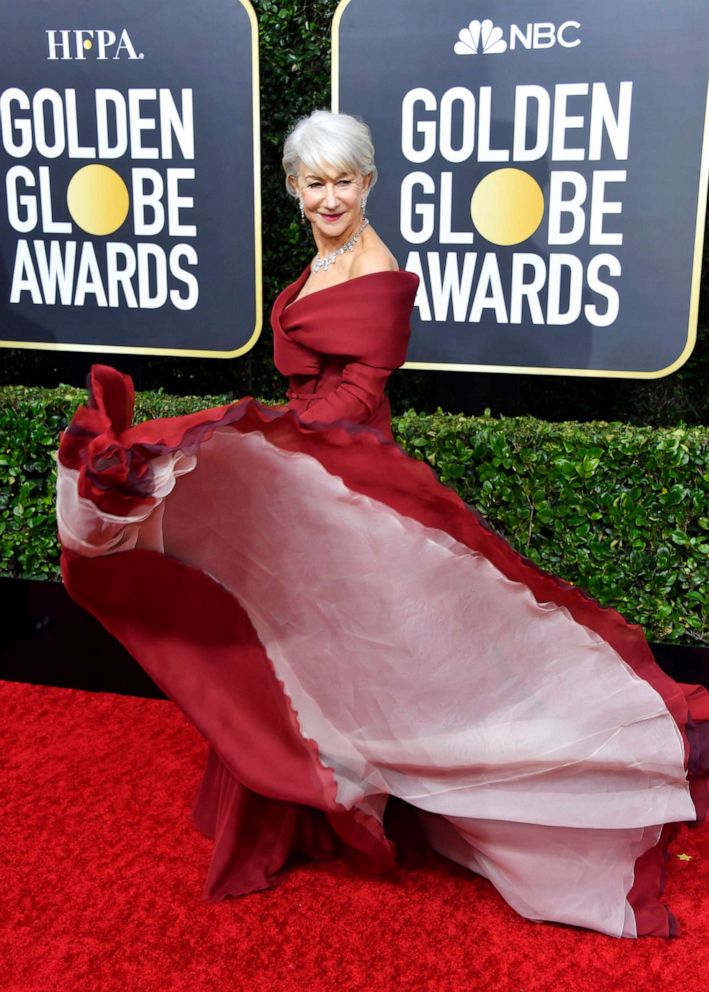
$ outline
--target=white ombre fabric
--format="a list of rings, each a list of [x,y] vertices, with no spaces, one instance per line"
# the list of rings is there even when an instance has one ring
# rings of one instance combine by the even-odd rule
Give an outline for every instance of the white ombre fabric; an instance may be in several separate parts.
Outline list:
[[[539,601],[525,582],[507,576],[484,555],[451,535],[354,488],[310,452],[261,430],[221,423],[188,449],[159,454],[150,499],[122,516],[79,494],[79,470],[59,461],[59,528],[64,548],[81,557],[129,554],[135,549],[158,552],[214,579],[245,610],[297,721],[301,738],[314,744],[321,763],[334,774],[337,805],[381,821],[388,796],[396,796],[417,809],[426,838],[437,851],[487,878],[522,916],[588,927],[615,936],[637,936],[636,916],[628,900],[639,858],[658,844],[663,825],[697,818],[686,773],[686,741],[662,694],[629,665],[607,640],[553,601]],[[385,452],[393,471],[404,455]]]
[[[144,546],[162,551],[162,507],[154,502],[163,500],[173,489],[178,476],[192,470],[196,463],[195,457],[179,452],[154,459],[154,478],[153,501],[139,505],[125,515],[98,512],[95,503],[79,494],[79,472],[57,462],[57,502],[56,507],[58,530],[63,547],[82,556],[91,558]]]

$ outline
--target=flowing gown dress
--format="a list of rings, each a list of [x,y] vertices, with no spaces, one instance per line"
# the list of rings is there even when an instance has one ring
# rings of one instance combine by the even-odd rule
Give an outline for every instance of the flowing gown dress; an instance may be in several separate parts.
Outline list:
[[[417,278],[405,272],[374,273],[297,299],[308,270],[277,299],[272,315],[276,365],[290,378],[289,407],[269,409],[250,399],[186,416],[131,425],[133,394],[130,379],[107,367],[93,367],[89,405],[79,409],[63,436],[59,453],[58,517],[67,590],[114,633],[210,743],[208,759],[193,811],[194,823],[215,840],[204,895],[213,900],[271,887],[294,852],[317,858],[344,855],[361,870],[385,872],[397,854],[382,822],[389,797],[397,797],[435,850],[490,880],[511,906],[525,917],[588,927],[614,936],[670,935],[675,923],[661,900],[663,863],[674,824],[701,821],[707,806],[709,696],[704,689],[676,684],[657,667],[640,628],[520,556],[422,462],[408,457],[392,440],[384,384],[405,355]]]

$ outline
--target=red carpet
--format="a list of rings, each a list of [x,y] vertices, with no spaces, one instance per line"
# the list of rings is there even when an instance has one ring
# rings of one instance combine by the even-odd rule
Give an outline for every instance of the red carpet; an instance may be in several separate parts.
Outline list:
[[[682,831],[673,845],[666,896],[683,931],[678,940],[622,940],[519,919],[486,882],[432,855],[427,865],[402,871],[396,877],[376,880],[360,876],[340,862],[296,865],[276,890],[210,905],[200,897],[212,843],[192,827],[189,814],[207,747],[171,702],[0,682],[0,805],[2,820],[0,871],[0,989],[4,992],[288,992],[472,992],[479,989],[513,992],[695,991],[705,986],[709,964],[709,831]]]

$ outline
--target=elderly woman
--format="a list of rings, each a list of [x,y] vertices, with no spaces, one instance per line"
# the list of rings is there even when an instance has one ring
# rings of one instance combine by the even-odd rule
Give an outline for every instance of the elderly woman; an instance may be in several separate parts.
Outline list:
[[[370,225],[365,213],[368,194],[377,178],[372,141],[366,125],[350,116],[318,111],[298,123],[285,142],[283,163],[288,191],[298,199],[302,220],[310,223],[318,254],[297,281],[278,296],[271,316],[275,336],[274,359],[279,371],[290,377],[289,407],[298,413],[300,422],[328,424],[345,421],[365,424],[391,439],[390,408],[383,389],[392,370],[404,363],[409,334],[409,318],[418,282],[416,275],[399,271],[396,259]]]
[[[276,363],[290,377],[289,408],[270,410],[250,400],[184,417],[130,426],[133,384],[111,368],[94,368],[91,406],[80,408],[63,437],[60,451],[58,512],[65,580],[72,595],[102,620],[195,724],[209,743],[208,760],[193,811],[195,824],[216,840],[204,892],[212,900],[271,887],[292,855],[349,857],[359,870],[386,871],[396,862],[384,809],[392,796],[433,849],[486,877],[523,916],[584,926],[617,936],[672,933],[672,919],[660,900],[661,866],[672,823],[697,820],[706,807],[708,693],[676,684],[657,668],[639,628],[523,559],[423,465],[392,444],[384,386],[392,368],[403,362],[417,278],[402,271],[365,218],[365,200],[377,176],[367,127],[352,118],[320,112],[299,123],[285,144],[287,182],[313,232],[318,255],[278,298],[273,311]]]

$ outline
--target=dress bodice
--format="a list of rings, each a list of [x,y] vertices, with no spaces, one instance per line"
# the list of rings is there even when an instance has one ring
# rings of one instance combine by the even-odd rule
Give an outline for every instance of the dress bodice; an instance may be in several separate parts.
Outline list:
[[[389,271],[367,274],[297,298],[309,275],[308,266],[295,282],[284,289],[275,301],[271,317],[274,336],[274,361],[279,371],[290,378],[289,407],[297,412],[303,422],[327,424],[340,421],[360,423],[375,427],[390,438],[389,408],[383,391],[391,371],[404,363],[410,334],[410,316],[418,284],[418,276],[405,271]]]

